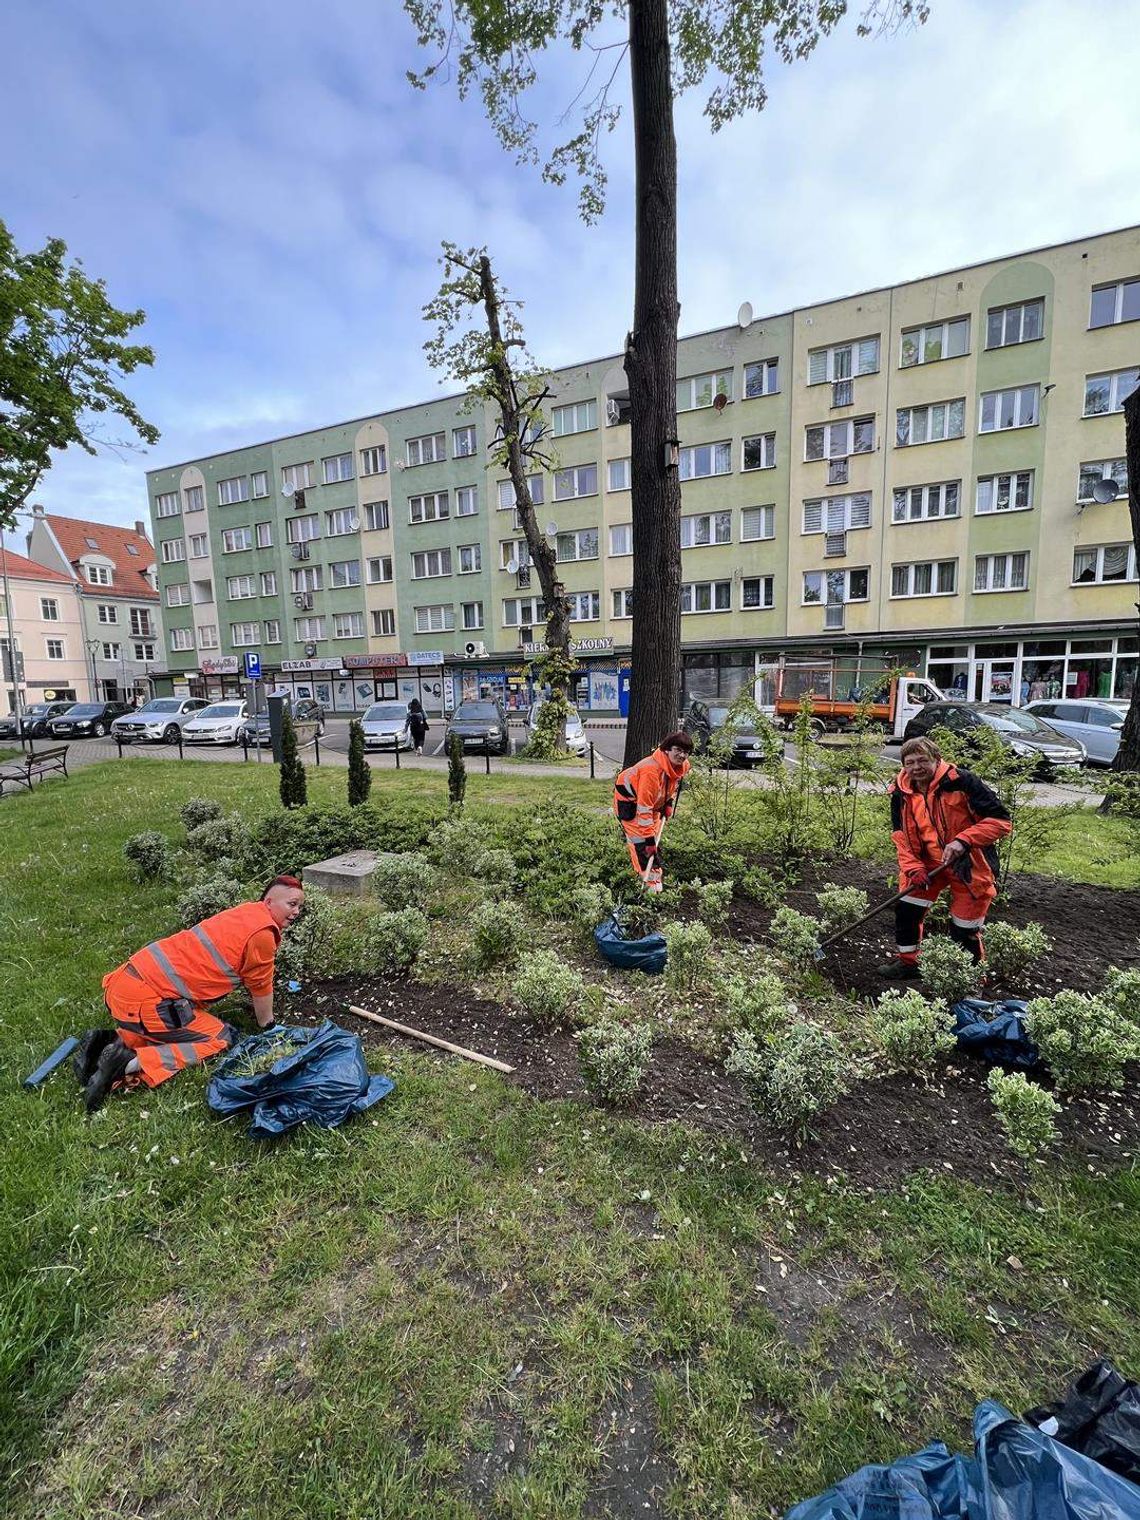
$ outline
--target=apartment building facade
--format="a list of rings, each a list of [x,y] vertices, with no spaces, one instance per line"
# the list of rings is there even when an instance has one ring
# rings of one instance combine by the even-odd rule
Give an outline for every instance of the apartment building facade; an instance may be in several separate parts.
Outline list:
[[[3,547],[0,551],[0,672],[2,679],[0,711],[6,715],[15,711],[17,691],[21,711],[37,703],[81,699],[89,694],[83,639],[82,606],[72,578]]]
[[[1130,228],[762,318],[743,305],[735,325],[680,340],[676,465],[682,482],[682,631],[687,691],[724,698],[752,679],[766,698],[779,665],[835,652],[859,660],[907,664],[969,698],[1018,701],[1033,695],[1129,695],[1137,668],[1136,559],[1130,540],[1121,405],[1140,379],[1140,229]],[[543,611],[505,476],[491,459],[495,417],[457,395],[147,474],[171,676],[208,695],[239,688],[242,651],[255,648],[273,681],[351,712],[377,697],[418,695],[435,712],[478,690],[494,690],[515,707],[528,702],[527,653],[543,636]],[[578,704],[599,713],[624,708],[630,680],[632,548],[627,385],[619,354],[557,371],[549,416],[552,465],[531,477],[540,523],[557,547],[582,665]]]

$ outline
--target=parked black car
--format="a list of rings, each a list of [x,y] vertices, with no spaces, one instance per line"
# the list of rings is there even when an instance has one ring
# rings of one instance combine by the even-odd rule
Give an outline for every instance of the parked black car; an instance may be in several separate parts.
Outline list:
[[[118,701],[71,704],[64,714],[51,720],[48,726],[48,733],[54,738],[102,737],[109,734],[112,721],[119,716],[132,710],[131,704]]]
[[[465,749],[489,750],[505,755],[510,753],[511,744],[505,711],[497,699],[492,698],[466,699],[456,708],[447,724],[445,737],[448,742],[453,733],[458,735]]]
[[[72,700],[35,703],[23,709],[21,720],[23,735],[30,738],[42,737],[48,730],[48,725],[52,719],[63,714],[76,704]],[[0,737],[18,737],[16,716],[12,714],[0,720]]]
[[[317,737],[323,737],[325,725],[325,715],[321,704],[311,699],[300,699],[290,704],[289,708],[294,724],[315,724]],[[267,710],[258,713],[245,723],[241,731],[241,737],[249,746],[268,746],[270,742],[269,714]]]
[[[728,719],[729,709],[727,705],[709,704],[700,699],[691,699],[682,720],[682,728],[692,737],[697,751],[705,750],[713,736],[721,731]],[[732,751],[728,763],[752,767],[764,759],[765,747],[753,724],[744,718],[734,723]]]
[[[1075,767],[1084,763],[1087,754],[1082,743],[1061,733],[1029,712],[1003,704],[951,701],[929,703],[907,723],[903,740],[924,735],[941,726],[955,733],[966,734],[982,726],[990,728],[1018,755],[1039,755],[1044,770],[1050,767]]]

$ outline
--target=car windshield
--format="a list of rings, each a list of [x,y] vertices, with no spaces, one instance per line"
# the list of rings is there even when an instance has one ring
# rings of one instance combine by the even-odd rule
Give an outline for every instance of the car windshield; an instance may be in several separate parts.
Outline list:
[[[168,698],[152,700],[139,709],[139,713],[177,713],[181,707],[181,699]]]
[[[42,716],[53,710],[54,704],[39,703],[26,708],[25,713],[25,717],[37,717]]]
[[[460,721],[485,720],[497,720],[498,712],[494,703],[487,701],[469,701],[460,704],[454,715],[454,719]]]
[[[364,721],[380,722],[403,721],[407,719],[407,708],[401,704],[393,703],[379,703],[372,706],[367,710],[364,716]]]
[[[987,725],[1001,732],[1029,734],[1040,736],[1052,735],[1055,731],[1033,714],[1024,711],[991,704],[978,707],[978,715]]]
[[[722,726],[728,721],[730,709],[725,706],[715,706],[709,708],[710,723],[712,727],[717,728]],[[754,732],[754,724],[739,715],[733,722],[732,727],[734,732],[745,734],[750,734]]]
[[[104,711],[104,704],[77,704],[67,709],[67,716],[79,718],[96,716]]]
[[[202,710],[197,714],[197,718],[226,718],[239,716],[241,711],[241,704],[231,703],[224,703],[220,704],[213,704]]]

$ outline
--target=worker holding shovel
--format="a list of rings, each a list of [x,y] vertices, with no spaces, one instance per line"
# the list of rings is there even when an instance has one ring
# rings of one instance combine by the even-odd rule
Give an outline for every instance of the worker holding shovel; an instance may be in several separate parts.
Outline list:
[[[661,838],[666,820],[673,815],[682,780],[691,768],[689,757],[694,747],[692,738],[682,730],[666,736],[650,755],[620,772],[615,781],[614,811],[623,829],[634,870],[648,892],[658,893],[663,889]]]
[[[901,749],[902,768],[891,784],[892,840],[897,852],[902,893],[895,904],[897,958],[879,969],[882,976],[911,979],[919,977],[919,952],[926,913],[947,885],[950,892],[951,938],[971,954],[976,964],[983,959],[981,933],[989,907],[997,896],[997,841],[1012,831],[1008,811],[988,785],[978,777],[945,761],[936,745],[928,737],[906,740]]]

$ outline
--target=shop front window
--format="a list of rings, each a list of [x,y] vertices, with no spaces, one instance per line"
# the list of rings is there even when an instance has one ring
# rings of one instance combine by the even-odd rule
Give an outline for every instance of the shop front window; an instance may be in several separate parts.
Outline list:
[[[1115,669],[1114,688],[1112,694],[1115,699],[1131,700],[1137,677],[1137,660],[1134,656],[1130,658],[1118,658]]]

